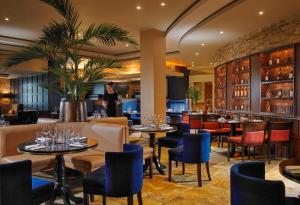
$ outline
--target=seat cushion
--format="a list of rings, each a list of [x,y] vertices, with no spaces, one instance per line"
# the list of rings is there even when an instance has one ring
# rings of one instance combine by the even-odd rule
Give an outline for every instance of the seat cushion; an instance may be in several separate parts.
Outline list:
[[[295,197],[286,197],[285,200],[285,205],[299,205],[300,203],[300,199]]]
[[[48,155],[38,155],[22,154],[18,154],[20,155],[9,156],[2,158],[1,161],[3,163],[10,163],[19,161],[28,160],[32,161],[32,172],[36,172],[39,171],[46,169],[52,168],[54,167],[55,161],[54,156]]]
[[[174,161],[179,160],[180,162],[180,160],[183,156],[183,149],[184,151],[183,145],[180,145],[180,146],[173,148],[172,148],[168,150],[169,154],[169,160],[173,160]]]
[[[203,130],[208,132],[212,135],[216,135],[217,133],[217,131],[213,129],[203,129]]]
[[[242,138],[241,136],[234,136],[232,137],[228,137],[228,142],[234,143],[241,144]]]
[[[101,168],[105,163],[105,154],[102,152],[101,152],[94,150],[88,150],[88,151],[80,153],[70,154],[65,155],[65,162],[67,167],[75,169],[83,173],[90,173],[94,170]]]
[[[215,130],[217,134],[224,135],[229,135],[231,133],[231,129],[227,128],[220,128]]]
[[[39,204],[46,201],[51,199],[52,197],[53,192],[54,188],[54,183],[50,181],[45,180],[33,177],[32,180],[32,191],[34,204]]]
[[[272,130],[271,133],[271,142],[284,142],[289,141],[290,134],[290,130]]]
[[[183,140],[182,136],[181,138],[169,136],[165,137],[163,137],[158,139],[158,145],[162,147],[164,147],[173,148],[183,144]]]
[[[105,173],[104,168],[101,168],[94,171],[94,172],[89,175],[85,176],[83,180],[83,192],[88,194],[101,195],[105,194]]]

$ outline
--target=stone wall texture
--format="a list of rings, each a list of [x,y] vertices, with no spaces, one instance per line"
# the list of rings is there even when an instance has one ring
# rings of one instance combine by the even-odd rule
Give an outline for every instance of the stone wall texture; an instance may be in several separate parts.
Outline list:
[[[260,29],[243,36],[219,49],[213,57],[214,67],[230,61],[266,50],[280,47],[300,42],[300,15],[295,15],[288,18],[272,24],[265,26]]]

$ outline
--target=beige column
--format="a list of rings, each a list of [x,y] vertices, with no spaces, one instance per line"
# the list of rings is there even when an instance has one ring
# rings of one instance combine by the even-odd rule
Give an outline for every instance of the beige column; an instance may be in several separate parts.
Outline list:
[[[158,114],[162,116],[166,116],[166,69],[165,62],[166,58],[165,54],[166,46],[165,37],[165,33],[161,31],[154,29],[149,29],[151,30],[142,31],[140,37],[140,52],[141,56],[140,60],[141,64],[141,114]]]

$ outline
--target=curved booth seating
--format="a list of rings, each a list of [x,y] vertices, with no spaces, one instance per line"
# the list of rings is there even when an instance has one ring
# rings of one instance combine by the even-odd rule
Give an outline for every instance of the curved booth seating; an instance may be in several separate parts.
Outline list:
[[[0,190],[1,205],[37,205],[51,200],[52,198],[54,187],[54,183],[52,182],[36,178],[32,178],[31,167],[31,161],[25,160],[26,161],[21,161],[13,163],[3,164],[0,165],[0,186],[2,187]]]
[[[99,170],[84,178],[83,181],[84,205],[88,205],[89,203],[88,195],[103,195],[103,204],[106,205],[106,196],[111,197],[127,197],[128,201],[128,204],[133,204],[133,195],[137,193],[138,197],[139,205],[143,204],[142,203],[142,199],[141,192],[143,184],[143,149],[141,146],[132,144],[125,144],[123,148],[123,152],[107,152],[105,155],[105,165],[104,170]]]
[[[184,175],[185,166],[184,168],[184,163],[188,163],[197,164],[197,168],[198,186],[202,187],[201,167],[201,163],[205,163],[206,165],[206,169],[209,180],[211,180],[209,169],[210,149],[210,133],[202,130],[199,130],[198,134],[184,134],[183,137],[183,145],[179,146],[175,148],[169,149],[169,181],[171,181],[172,169],[172,161],[178,161],[183,163],[183,173]]]
[[[283,181],[275,181],[265,180],[265,162],[246,162],[237,164],[231,167],[230,177],[231,197],[231,205],[293,205],[300,204],[300,200],[296,198],[290,197],[285,197],[285,187]]]

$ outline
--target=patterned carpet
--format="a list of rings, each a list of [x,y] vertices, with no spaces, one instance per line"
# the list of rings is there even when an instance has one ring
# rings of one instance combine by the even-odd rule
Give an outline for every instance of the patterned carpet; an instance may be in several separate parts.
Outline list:
[[[172,182],[168,182],[167,175],[159,175],[156,171],[153,179],[149,179],[148,175],[145,175],[143,189],[143,205],[181,205],[185,204],[190,205],[225,205],[230,204],[230,167],[235,163],[240,162],[240,158],[231,159],[231,162],[227,162],[227,158],[221,153],[226,151],[226,148],[218,148],[213,146],[211,154],[210,166],[212,181],[207,181],[207,177],[205,169],[205,166],[202,166],[202,171],[203,187],[199,188],[197,185],[196,170],[196,165],[186,165],[186,174],[182,175],[181,163],[177,168],[173,164],[173,175]],[[286,195],[291,196],[297,196],[300,192],[300,185],[293,182],[281,176],[278,170],[278,165],[281,160],[273,160],[271,165],[266,165],[266,175],[267,179],[284,181],[286,188]],[[107,205],[123,205],[127,204],[126,198],[117,199],[115,198],[107,198]],[[167,149],[162,149],[162,162],[167,164]],[[102,204],[102,198],[96,196],[95,201],[90,205]],[[76,189],[78,193],[77,196],[81,196],[80,187]],[[134,200],[134,204],[137,204],[137,200],[135,196]],[[60,204],[59,199],[56,204]]]

